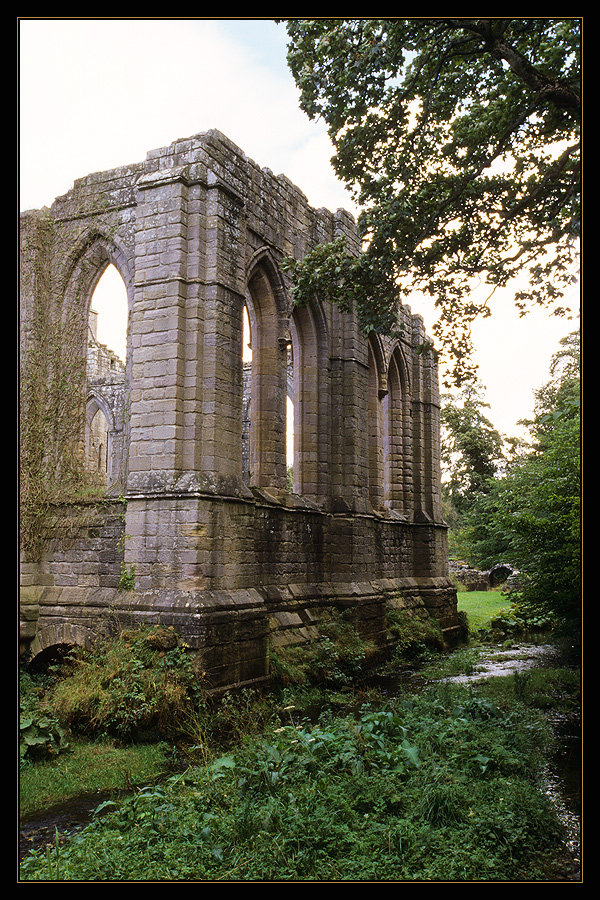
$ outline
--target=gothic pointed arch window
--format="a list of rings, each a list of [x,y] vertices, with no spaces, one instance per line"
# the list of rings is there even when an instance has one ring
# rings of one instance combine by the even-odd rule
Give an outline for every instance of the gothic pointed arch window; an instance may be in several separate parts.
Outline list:
[[[327,369],[327,328],[322,309],[316,304],[293,309],[290,323],[291,343],[291,363],[293,383],[293,444],[293,490],[320,505],[326,501],[329,481],[329,430],[330,414],[328,382],[322,375]]]
[[[90,305],[89,326],[96,348],[105,347],[107,352],[104,360],[96,354],[104,370],[115,370],[124,365],[126,358],[128,308],[126,288],[122,278],[114,265],[110,263],[103,272],[94,289]]]
[[[387,358],[380,340],[370,337],[368,348],[369,377],[368,400],[369,478],[370,501],[374,510],[393,510],[401,513],[407,510],[410,471],[410,409],[408,401],[409,387],[406,366],[400,346],[396,345]]]
[[[125,366],[127,339],[128,304],[125,284],[114,265],[109,264],[97,282],[91,298],[88,320],[87,359],[87,388],[91,398],[87,405],[85,442],[86,465],[91,474],[107,489],[120,485],[125,468],[124,451]]]
[[[286,488],[287,474],[287,387],[288,355],[290,342],[285,300],[281,277],[268,252],[259,255],[251,269],[247,284],[246,304],[251,358],[245,370],[247,386],[245,404],[247,411],[247,450],[246,477],[249,484],[259,487]]]
[[[382,510],[385,502],[384,481],[384,427],[382,401],[387,391],[387,381],[384,367],[382,347],[378,339],[371,335],[368,341],[368,405],[367,412],[368,434],[368,461],[369,497],[372,508],[376,511]]]
[[[86,414],[85,456],[87,470],[101,486],[106,488],[108,480],[109,448],[111,430],[106,412],[93,397],[88,404]]]
[[[387,374],[387,391],[383,399],[383,444],[384,502],[386,507],[398,511],[407,511],[407,481],[410,469],[409,436],[410,413],[408,403],[408,382],[401,348],[397,345],[390,357]]]

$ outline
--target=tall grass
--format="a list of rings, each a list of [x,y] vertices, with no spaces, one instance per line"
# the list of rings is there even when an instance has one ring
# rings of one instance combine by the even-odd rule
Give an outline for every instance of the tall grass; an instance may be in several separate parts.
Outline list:
[[[576,694],[574,679],[517,682],[498,692],[485,683],[471,686],[433,679],[419,691],[387,696],[354,680],[369,653],[344,622],[335,621],[313,658],[293,658],[295,683],[279,658],[280,683],[267,692],[241,691],[212,706],[195,687],[187,661],[174,647],[167,649],[156,632],[124,633],[93,657],[87,656],[54,682],[41,697],[45,710],[94,740],[87,746],[77,736],[73,752],[25,765],[22,776],[29,786],[23,807],[99,785],[131,788],[127,797],[114,797],[91,824],[67,840],[30,854],[22,863],[22,881],[489,881],[552,880],[563,833],[540,777],[553,736],[540,710],[545,707],[540,685],[552,683],[552,697]],[[421,653],[440,637],[420,624],[410,642],[404,617],[393,620],[404,653]],[[139,726],[148,727],[148,709],[163,743],[142,745],[130,742]],[[185,767],[158,782],[154,776],[165,767],[165,747],[176,748]],[[300,705],[310,693],[311,711]]]

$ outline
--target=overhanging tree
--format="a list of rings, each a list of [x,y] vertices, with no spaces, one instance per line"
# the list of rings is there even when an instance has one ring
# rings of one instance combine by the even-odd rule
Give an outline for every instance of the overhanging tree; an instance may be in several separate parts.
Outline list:
[[[556,314],[565,313],[564,291],[574,282],[580,227],[580,21],[575,18],[461,18],[395,19],[286,19],[289,67],[300,90],[300,105],[311,119],[324,118],[336,152],[332,161],[337,175],[352,191],[361,211],[358,222],[366,253],[351,260],[340,241],[319,250],[318,258],[291,265],[297,303],[323,291],[343,305],[354,305],[365,327],[392,331],[397,297],[419,291],[434,297],[438,312],[435,332],[457,383],[472,376],[470,328],[475,317],[488,315],[490,294],[526,273],[528,285],[515,291],[515,303],[523,314],[532,304],[542,304]],[[473,287],[478,284],[488,286],[482,300],[474,300]]]

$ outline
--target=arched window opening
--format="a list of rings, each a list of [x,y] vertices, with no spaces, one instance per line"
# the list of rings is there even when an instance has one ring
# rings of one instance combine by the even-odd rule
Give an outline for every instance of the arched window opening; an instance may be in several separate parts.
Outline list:
[[[89,378],[110,372],[116,372],[123,369],[126,357],[128,308],[126,287],[115,265],[109,264],[99,281],[92,296],[89,318],[89,328],[88,343],[95,357],[92,369],[90,365],[90,352],[88,356]]]
[[[249,316],[247,304],[245,305],[243,312],[243,362],[252,362],[252,342]]]
[[[290,343],[288,347],[288,405],[290,420],[293,414],[293,491],[322,506],[327,500],[331,474],[330,459],[329,428],[331,412],[330,407],[330,397],[327,379],[323,377],[329,362],[326,323],[319,308],[307,305],[293,310],[290,322]],[[288,444],[290,455],[292,451],[291,437]]]
[[[100,278],[91,297],[88,319],[87,364],[87,384],[88,398],[94,398],[88,405],[85,440],[86,464],[90,472],[101,485],[112,492],[118,490],[125,476],[127,444],[126,429],[126,415],[125,368],[127,349],[128,304],[126,287],[115,265],[109,264]]]
[[[367,413],[368,425],[369,471],[369,492],[370,502],[374,510],[379,510],[385,505],[384,470],[384,418],[383,401],[387,394],[386,384],[382,384],[376,349],[369,340],[368,349],[368,409]]]
[[[394,356],[391,357],[388,373],[388,391],[383,400],[383,415],[384,431],[383,436],[384,450],[384,502],[386,507],[393,508],[398,501],[399,468],[401,464],[401,399],[399,375],[397,364]]]
[[[273,275],[268,266],[257,265],[248,282],[248,293],[246,299],[251,349],[251,362],[245,373],[249,386],[245,403],[248,440],[247,463],[243,461],[243,470],[247,485],[285,489],[287,480],[286,450],[287,352],[288,343],[282,336],[282,325],[281,298],[274,289]]]
[[[86,465],[88,470],[103,487],[107,487],[108,467],[108,459],[109,429],[106,417],[102,409],[97,408],[86,428]]]
[[[295,413],[294,408],[294,368],[293,349],[290,342],[287,349],[287,386],[286,409],[286,444],[287,488],[290,492],[294,492],[294,456],[295,452],[294,433],[294,417]]]
[[[405,431],[409,426],[407,402],[407,384],[403,358],[399,346],[395,348],[386,364],[381,345],[374,340],[369,340],[368,355],[369,378],[368,421],[369,462],[369,497],[374,510],[388,510],[403,511],[406,503],[406,480],[410,469],[405,450],[407,444]]]
[[[398,346],[391,357],[387,374],[387,393],[383,399],[383,403],[384,487],[384,502],[386,507],[398,511],[404,510],[406,501],[405,486],[408,464],[405,451],[405,434],[407,410],[406,391],[403,374],[403,361]]]
[[[243,311],[242,368],[243,372],[242,413],[242,477],[245,484],[249,485],[251,481],[250,460],[250,426],[252,411],[251,395],[252,391],[252,341],[249,314],[247,305],[245,305]]]

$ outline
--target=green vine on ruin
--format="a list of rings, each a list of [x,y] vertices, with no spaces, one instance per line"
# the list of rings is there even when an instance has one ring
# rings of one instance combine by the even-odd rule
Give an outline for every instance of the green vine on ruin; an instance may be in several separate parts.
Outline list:
[[[36,219],[30,257],[32,284],[32,307],[29,312],[21,357],[20,390],[20,526],[21,549],[26,560],[38,562],[49,540],[84,523],[89,516],[89,506],[83,502],[80,515],[64,511],[65,504],[102,496],[103,490],[86,468],[84,449],[86,378],[86,323],[76,302],[63,311],[52,260],[58,259],[59,238],[52,216],[45,211]]]

